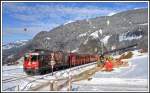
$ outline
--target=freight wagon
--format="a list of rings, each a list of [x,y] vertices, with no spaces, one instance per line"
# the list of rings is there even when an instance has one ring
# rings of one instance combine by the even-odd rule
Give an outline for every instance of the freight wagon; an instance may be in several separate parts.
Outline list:
[[[26,53],[24,56],[24,65],[23,63],[24,71],[28,74],[32,75],[43,74],[50,73],[53,71],[51,70],[56,71],[69,68],[72,67],[73,67],[89,63],[97,61],[99,58],[99,56],[95,54],[86,54],[70,53],[66,53],[61,51],[57,51],[41,50],[35,50],[29,53]],[[53,70],[52,67],[52,62],[54,62],[53,65]]]

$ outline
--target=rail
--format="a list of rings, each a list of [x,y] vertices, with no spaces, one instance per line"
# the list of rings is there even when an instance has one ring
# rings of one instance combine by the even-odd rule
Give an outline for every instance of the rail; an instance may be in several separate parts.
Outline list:
[[[34,82],[41,79],[44,79],[44,77],[47,77],[47,76],[52,76],[52,73],[51,73],[42,77],[38,78],[32,81],[31,81],[25,85],[25,87],[22,89],[22,91],[25,90],[28,87],[28,85]],[[90,65],[96,64],[96,62],[89,63],[84,65],[80,65],[80,66],[72,67],[73,69],[69,70],[72,71],[89,66]],[[68,72],[67,71],[64,71],[63,73],[61,73],[61,75]],[[53,81],[64,80],[64,79],[58,79]],[[57,72],[59,72],[59,71],[56,71],[54,73],[55,76]],[[60,89],[63,85],[60,86]],[[37,88],[38,89],[40,88],[40,86]],[[47,79],[45,79],[46,81]],[[68,82],[67,80],[66,82]],[[67,68],[70,69],[70,68]],[[66,79],[66,78],[65,79]]]
[[[48,79],[44,79],[44,77],[47,77],[47,76],[52,76],[52,73],[43,76],[35,79],[27,83],[22,89],[20,89],[21,91],[24,91],[27,87],[29,87],[29,84],[32,84],[33,82],[36,82],[37,80],[41,80],[42,79],[43,80],[44,79],[44,80],[48,80]],[[71,70],[70,71],[74,71],[74,70],[81,69],[81,68],[87,67],[87,66],[93,65],[93,64],[96,64],[96,62],[88,63],[89,64],[79,65],[79,66],[71,67]],[[16,87],[18,87],[18,91],[19,91],[19,85],[13,86],[3,90],[3,91],[6,91],[9,90],[9,91],[12,91],[15,90]],[[15,81],[15,80],[23,79],[23,78],[32,77],[32,76],[26,76],[26,77],[22,77],[22,78],[14,79],[14,80],[9,80],[9,79],[6,79],[6,81],[5,82],[3,81],[3,83],[6,83],[7,80],[8,82]],[[66,73],[68,73],[68,71],[62,71],[62,72],[60,76]],[[62,88],[64,85],[61,85],[58,87],[59,89]],[[56,71],[54,73],[55,76],[57,74],[57,72],[60,72],[60,71]],[[57,80],[64,80],[64,79],[57,79]],[[68,81],[67,81],[64,83],[66,85]],[[70,69],[70,68],[64,70],[67,70]],[[66,78],[65,78],[66,79]],[[9,81],[8,80],[9,80]],[[30,87],[31,87],[31,86]]]
[[[18,78],[16,77],[11,78],[3,80],[2,79],[2,83],[6,83],[19,80],[22,79],[29,77],[33,77],[32,76],[28,76],[24,75],[24,76]]]

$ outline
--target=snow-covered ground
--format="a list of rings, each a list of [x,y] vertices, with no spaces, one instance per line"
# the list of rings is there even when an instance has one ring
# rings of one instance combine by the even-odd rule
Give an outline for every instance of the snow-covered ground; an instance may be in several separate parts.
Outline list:
[[[133,51],[134,55],[130,60],[129,58],[129,67],[114,68],[115,69],[111,72],[99,72],[95,73],[92,77],[92,80],[89,81],[85,80],[77,82],[74,82],[72,85],[72,89],[78,91],[120,91],[120,90],[124,91],[133,90],[131,91],[137,90],[135,91],[142,90],[147,90],[148,88],[148,54],[142,54],[137,51]],[[2,89],[3,91],[8,88],[14,87],[14,88],[6,90],[7,91],[13,91],[17,89],[17,86],[19,86],[19,90],[23,90],[22,91],[30,89],[30,86],[35,87],[35,86],[39,86],[54,79],[62,79],[67,77],[70,75],[75,75],[80,74],[80,73],[96,66],[96,64],[92,63],[88,64],[83,65],[86,67],[81,66],[75,67],[73,67],[73,68],[60,71],[56,71],[52,77],[50,72],[50,74],[33,76],[31,77],[25,78],[15,81],[8,82],[6,83],[2,83]],[[2,80],[11,78],[16,77],[20,77],[26,75],[23,71],[23,67],[21,66],[3,66],[2,70]],[[49,86],[47,86],[43,88],[38,90],[39,91],[47,91],[49,90]],[[63,87],[62,91],[66,91],[67,88]],[[32,82],[32,81],[36,81],[37,82]],[[108,88],[109,86],[109,90]]]
[[[2,72],[3,76],[8,75],[15,74],[24,73],[23,70],[23,66],[17,66],[19,65],[15,66],[3,66],[2,68]]]
[[[2,80],[15,79],[15,77],[18,77],[24,75],[26,74],[23,72],[23,67],[21,66],[3,66],[2,69]],[[13,91],[15,89],[18,84],[19,86],[19,83],[21,83],[19,80],[18,81],[14,81],[5,83],[2,83],[2,89],[4,90],[8,88],[12,88]],[[8,89],[8,91],[10,90],[12,89]]]
[[[116,68],[111,72],[99,72],[95,73],[92,77],[92,80],[88,81],[89,80],[84,80],[77,82],[75,82],[72,84],[73,90],[80,91],[148,91],[148,54],[145,54],[141,56],[134,56],[133,58],[129,59],[129,65],[128,67],[124,67]]]
[[[23,67],[21,66],[3,66],[2,70],[3,70],[2,76],[2,80],[6,80],[9,79],[13,80],[16,78],[14,77],[21,78],[23,79],[21,79],[15,80],[16,81],[7,82],[3,82],[2,85],[2,90],[5,91],[5,90],[8,91],[17,91],[19,85],[19,92],[20,90],[23,91],[27,91],[31,86],[34,87],[43,85],[51,80],[58,79],[62,79],[68,77],[70,75],[75,75],[79,74],[84,71],[94,67],[95,65],[95,63],[88,63],[90,64],[81,65],[83,66],[73,67],[74,68],[59,71],[55,71],[53,77],[50,72],[50,74],[43,75],[39,75],[28,77],[23,71]],[[44,88],[45,90],[41,89],[38,91],[44,90],[42,91],[46,91],[49,90],[49,86],[48,86]],[[24,78],[21,77],[26,77]],[[8,89],[9,88],[11,89]]]

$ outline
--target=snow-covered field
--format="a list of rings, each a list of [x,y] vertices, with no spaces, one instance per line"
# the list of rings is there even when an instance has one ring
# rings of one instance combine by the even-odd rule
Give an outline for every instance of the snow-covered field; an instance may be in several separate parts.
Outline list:
[[[15,74],[22,73],[23,73],[23,66],[3,66],[2,69],[3,77],[5,75],[9,75],[13,74],[17,73]]]
[[[116,68],[111,72],[99,72],[95,73],[92,77],[92,80],[88,81],[89,80],[83,80],[78,82],[74,82],[72,86],[73,88],[73,90],[80,91],[148,91],[148,54],[144,54],[141,56],[135,56],[130,59],[129,60],[129,65],[128,67],[124,67]],[[135,53],[136,55],[136,52]]]
[[[95,65],[95,63],[88,63],[90,64],[81,65],[83,66],[73,67],[74,68],[59,71],[55,71],[53,77],[51,74],[41,75],[32,76],[28,77],[23,71],[23,67],[21,66],[3,66],[2,71],[3,69],[2,74],[2,79],[3,81],[8,79],[12,79],[9,81],[11,82],[4,82],[2,83],[2,87],[3,91],[18,91],[18,87],[19,87],[19,91],[27,91],[31,86],[34,87],[39,86],[50,81],[51,80],[58,79],[62,79],[68,77],[70,75],[76,75],[84,71],[94,67]],[[15,80],[14,79],[17,77],[18,78],[23,78],[21,79]],[[46,90],[44,91],[49,90],[49,85],[48,88],[43,88]],[[12,80],[14,80],[15,81],[11,81]],[[26,77],[24,78],[21,77]]]
[[[2,69],[2,80],[8,80],[8,79],[15,80],[15,78],[20,77],[26,74],[23,72],[23,67],[21,66],[3,66]],[[8,83],[3,83],[3,81],[2,82],[2,89],[4,90],[8,88],[11,88],[7,90],[9,91],[10,90],[15,90],[16,87],[21,84],[20,80],[16,80],[18,81],[6,82]],[[23,83],[22,84],[23,86]]]

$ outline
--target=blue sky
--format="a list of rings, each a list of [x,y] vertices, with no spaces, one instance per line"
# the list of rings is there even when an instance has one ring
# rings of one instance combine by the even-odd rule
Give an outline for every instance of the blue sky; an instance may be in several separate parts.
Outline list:
[[[76,2],[48,2],[23,2],[3,2],[2,7],[2,20],[3,18],[2,24],[3,30],[2,28],[3,36],[3,43],[13,42],[19,40],[23,40],[32,39],[38,32],[43,31],[49,31],[54,28],[70,21],[80,20],[90,18],[94,18],[100,16],[105,16],[113,14],[119,12],[127,10],[142,8],[147,8],[148,6],[149,5],[145,2],[136,2],[138,3],[128,2],[102,2]],[[27,31],[24,31],[24,28],[27,28]]]

